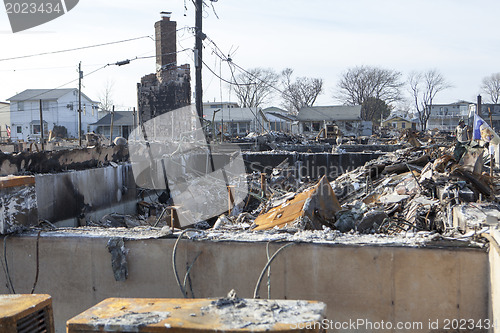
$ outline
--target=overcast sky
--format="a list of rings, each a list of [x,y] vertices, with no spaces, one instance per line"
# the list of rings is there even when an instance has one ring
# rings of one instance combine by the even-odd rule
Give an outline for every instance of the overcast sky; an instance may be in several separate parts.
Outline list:
[[[204,32],[242,68],[266,67],[279,71],[287,67],[294,69],[296,75],[322,78],[326,86],[316,105],[329,105],[340,104],[333,96],[340,76],[348,68],[361,65],[375,66],[402,71],[404,79],[413,70],[438,69],[453,86],[437,96],[435,103],[450,103],[461,100],[475,101],[483,77],[499,71],[500,35],[497,25],[500,0],[421,0],[417,1],[397,0],[361,0],[343,1],[321,0],[220,0],[213,3],[218,19],[211,7],[205,9]],[[0,11],[0,59],[73,48],[154,35],[154,22],[160,19],[159,11],[173,11],[172,20],[177,21],[178,28],[194,26],[194,7],[191,0],[150,0],[142,1],[120,0],[80,0],[79,4],[65,15],[50,22],[23,32],[12,34],[6,11]],[[78,62],[82,62],[84,74],[121,60],[154,55],[155,44],[151,38],[143,38],[134,41],[64,53],[12,60],[0,61],[0,102],[26,89],[35,88],[55,88],[76,79]],[[155,72],[155,58],[134,60],[127,66],[108,66],[85,78],[83,91],[91,98],[98,100],[108,81],[113,84],[113,99],[119,110],[137,106],[136,85],[144,75]],[[227,85],[204,69],[204,101],[235,100]],[[212,54],[212,47],[207,43],[204,53],[205,62],[217,73],[230,80],[228,65]],[[194,47],[194,39],[188,29],[179,31],[177,50]],[[178,64],[189,63],[194,68],[191,50],[178,54]],[[78,87],[76,81],[63,87]],[[272,104],[279,106],[280,102],[277,97]],[[194,89],[194,70],[192,70],[192,80]]]

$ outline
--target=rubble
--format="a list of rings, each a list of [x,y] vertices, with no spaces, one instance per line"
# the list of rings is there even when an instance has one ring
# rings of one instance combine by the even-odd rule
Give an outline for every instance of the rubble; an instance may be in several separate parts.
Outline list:
[[[345,170],[341,175],[320,175],[313,172],[297,172],[295,160],[283,157],[279,146],[307,143],[312,143],[296,135],[269,133],[262,135],[251,134],[245,138],[232,139],[238,143],[256,142],[269,145],[268,159],[273,158],[274,168],[266,167],[265,173],[251,168],[253,172],[249,174],[233,175],[238,182],[248,182],[248,194],[243,200],[218,216],[194,222],[191,227],[206,229],[220,238],[221,233],[243,233],[247,239],[251,233],[267,232],[276,234],[276,240],[286,234],[299,239],[320,239],[334,241],[349,235],[355,237],[385,235],[404,238],[426,233],[424,238],[454,238],[460,232],[465,234],[498,224],[500,216],[498,174],[489,170],[484,147],[474,142],[466,145],[450,142],[446,136],[436,135],[432,136],[407,130],[399,139],[371,138],[367,142],[374,147],[392,142],[398,150],[386,149],[360,167]],[[138,196],[143,199],[137,203],[137,215],[110,213],[95,221],[87,220],[86,226],[134,230],[138,228],[151,228],[152,232],[160,228],[168,228],[172,231],[180,227],[178,213],[169,191],[143,190]],[[216,195],[207,191],[208,187],[199,182],[194,182],[194,186],[208,198]],[[318,167],[316,159],[323,153],[307,153],[314,162],[308,168]],[[220,189],[219,198],[234,194],[224,187]],[[114,146],[113,151],[127,150],[127,146]],[[212,202],[208,200],[197,205],[211,206]],[[245,152],[246,158],[259,153]],[[342,146],[335,146],[338,153]],[[95,147],[95,152],[103,147]],[[310,234],[304,232],[317,231]]]

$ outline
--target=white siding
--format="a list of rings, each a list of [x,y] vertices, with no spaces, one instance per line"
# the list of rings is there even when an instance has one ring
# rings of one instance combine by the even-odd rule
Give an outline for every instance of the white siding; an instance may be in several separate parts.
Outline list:
[[[76,90],[61,97],[57,100],[49,100],[47,106],[47,100],[42,104],[49,107],[43,110],[43,119],[47,124],[47,129],[52,130],[55,125],[63,126],[67,128],[69,137],[78,137],[78,95]],[[32,135],[30,124],[34,121],[40,121],[39,101],[24,101],[24,111],[18,111],[18,102],[12,102],[10,107],[11,113],[11,117],[10,121],[12,130],[12,138],[19,140],[26,140],[30,137],[37,137],[40,135]],[[97,111],[92,108],[93,103],[82,95],[82,130],[86,133],[90,123],[97,122],[98,118]],[[17,133],[16,126],[22,126],[22,133]]]

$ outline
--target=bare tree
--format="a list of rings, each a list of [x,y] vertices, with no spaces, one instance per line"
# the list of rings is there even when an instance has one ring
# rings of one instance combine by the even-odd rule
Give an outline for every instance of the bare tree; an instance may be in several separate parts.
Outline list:
[[[434,98],[439,92],[451,87],[451,86],[436,69],[432,69],[425,72],[413,72],[409,74],[407,81],[414,101],[416,110],[420,121],[421,129],[425,130],[427,126],[427,122],[430,116]]]
[[[234,76],[234,78],[236,85],[232,85],[238,100],[241,107],[259,107],[269,99],[275,91],[275,88],[279,81],[279,75],[271,69],[259,68],[254,68]]]
[[[317,98],[323,92],[323,79],[317,78],[299,77],[294,81],[292,80],[293,70],[289,68],[282,71],[282,84],[283,86],[282,97],[284,101],[283,105],[291,114],[297,114],[302,107],[308,107],[313,106]]]
[[[402,74],[398,71],[366,66],[360,66],[351,68],[344,72],[338,84],[338,93],[334,97],[339,100],[348,105],[362,105],[366,102],[368,98],[374,98],[383,101],[388,104],[398,101],[402,98],[401,89],[404,85],[400,80]]]
[[[107,80],[103,89],[100,95],[99,96],[99,100],[101,108],[104,111],[110,112],[114,103],[113,102],[112,95],[114,84],[114,82],[110,80]]]
[[[497,105],[500,99],[500,73],[495,73],[483,78],[482,82],[481,89],[484,93],[488,95],[490,102]]]

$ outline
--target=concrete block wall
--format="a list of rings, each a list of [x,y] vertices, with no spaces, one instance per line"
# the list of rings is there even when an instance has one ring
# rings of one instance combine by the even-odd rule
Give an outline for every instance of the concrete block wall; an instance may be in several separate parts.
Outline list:
[[[492,332],[496,333],[500,332],[500,229],[491,229],[491,237],[489,254],[490,270],[489,268],[490,278],[490,313],[489,317],[495,325]]]
[[[135,214],[137,201],[136,194],[136,188],[130,164],[121,164],[117,166],[54,174],[40,174],[36,176],[36,194],[39,218],[55,223],[63,221],[63,224],[70,226],[78,226],[78,219],[90,219],[97,222],[104,214],[114,212],[125,214]]]
[[[303,243],[290,247],[279,254],[271,268],[271,297],[275,299],[299,299],[323,301],[327,303],[327,318],[335,322],[344,322],[361,319],[373,322],[421,322],[424,330],[405,330],[405,332],[430,332],[429,321],[438,321],[442,327],[445,319],[486,319],[489,314],[489,284],[488,255],[486,251],[477,249],[385,247],[379,246],[335,246]],[[111,266],[111,257],[106,247],[109,237],[101,236],[78,237],[74,236],[53,236],[43,232],[39,242],[39,277],[35,292],[52,294],[57,332],[64,332],[64,325],[67,320],[108,297],[160,297],[177,298],[183,297],[176,283],[172,268],[172,250],[176,239],[125,240],[125,246],[128,250],[128,280],[116,283]],[[233,288],[242,297],[251,298],[259,275],[266,262],[266,243],[219,242],[181,240],[177,252],[177,265],[182,282],[188,264],[192,263],[196,255],[201,252],[191,271],[192,288],[196,297],[223,297]],[[12,279],[17,293],[30,293],[36,274],[36,235],[9,237],[6,244],[6,254]],[[0,293],[8,293],[5,274],[0,274]],[[268,297],[265,277],[260,292],[262,298]],[[271,254],[284,244],[270,244]],[[361,326],[356,332],[374,332]],[[332,330],[346,333],[352,330]],[[399,332],[394,328],[386,332]]]

